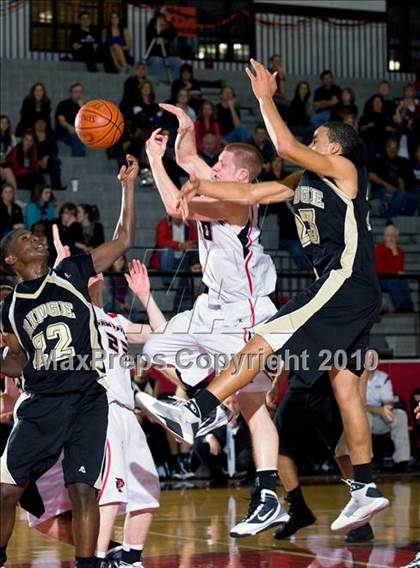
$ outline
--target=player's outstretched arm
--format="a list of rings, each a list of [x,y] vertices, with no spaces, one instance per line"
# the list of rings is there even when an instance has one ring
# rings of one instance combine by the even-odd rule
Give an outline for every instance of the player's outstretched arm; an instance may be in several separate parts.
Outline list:
[[[129,249],[133,246],[135,233],[135,203],[134,196],[135,184],[139,171],[138,159],[128,154],[126,158],[128,166],[122,166],[118,178],[120,179],[122,188],[122,196],[120,217],[115,231],[113,240],[105,243],[94,249],[91,253],[93,263],[96,273],[102,272],[111,266],[115,260],[121,256]]]
[[[139,299],[145,308],[150,322],[150,326],[139,324],[131,323],[127,331],[127,335],[130,343],[144,343],[148,335],[166,323],[166,319],[155,301],[150,288],[150,282],[146,266],[138,260],[134,259],[129,266],[129,273],[124,275],[131,290]]]
[[[177,164],[188,173],[193,173],[202,179],[211,179],[212,170],[198,154],[196,144],[195,128],[193,120],[180,108],[174,105],[163,103],[158,106],[166,111],[175,115],[178,120],[179,124],[175,146],[175,151]]]
[[[194,178],[189,180],[182,188],[182,198],[188,202],[197,195],[203,195],[224,202],[230,202],[242,205],[267,204],[290,200],[294,194],[293,189],[277,181],[265,182],[257,184],[237,182],[213,182],[200,180],[198,185]],[[189,203],[188,210],[195,206],[195,200],[193,203]]]
[[[323,176],[332,177],[349,198],[355,197],[357,189],[357,174],[355,166],[348,159],[338,155],[328,155],[322,154],[300,143],[293,135],[280,115],[273,101],[273,96],[276,90],[276,73],[272,74],[260,63],[251,58],[251,62],[254,73],[247,67],[246,72],[251,81],[253,92],[259,102],[262,115],[270,137],[279,155],[295,163],[304,168]]]

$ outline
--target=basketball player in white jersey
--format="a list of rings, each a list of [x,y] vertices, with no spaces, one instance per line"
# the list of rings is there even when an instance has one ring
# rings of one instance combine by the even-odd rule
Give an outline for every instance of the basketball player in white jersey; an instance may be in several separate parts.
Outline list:
[[[147,269],[136,259],[130,265],[126,278],[129,286],[146,308],[150,325],[132,323],[122,315],[105,313],[102,307],[104,282],[102,273],[89,280],[89,292],[94,307],[104,353],[104,361],[107,373],[109,411],[106,450],[105,469],[102,488],[99,493],[100,525],[96,556],[98,568],[104,568],[109,565],[106,558],[110,545],[116,516],[122,512],[126,513],[123,536],[124,540],[122,549],[116,556],[120,559],[111,566],[142,568],[141,557],[144,543],[155,511],[159,506],[160,485],[154,462],[143,431],[134,413],[134,395],[131,385],[130,370],[124,363],[124,356],[128,351],[128,343],[143,344],[154,328],[163,325],[166,320],[151,295]],[[60,459],[48,472],[38,480],[37,485],[45,510],[40,519],[28,514],[29,525],[41,532],[68,544],[72,544],[71,527],[69,519],[60,515],[72,509],[65,487]],[[60,243],[56,232],[55,243],[59,255],[68,256],[68,252]]]
[[[197,198],[190,206],[189,219],[198,221],[199,251],[204,283],[208,289],[208,293],[200,295],[191,310],[178,314],[165,326],[152,335],[145,344],[144,353],[153,361],[159,355],[168,366],[175,367],[183,383],[191,387],[198,386],[210,373],[214,367],[212,358],[220,356],[222,365],[244,346],[254,325],[265,321],[275,313],[275,307],[268,295],[275,290],[276,274],[274,265],[260,243],[261,233],[258,223],[256,207],[242,206],[235,203],[221,203],[214,200]],[[265,404],[265,395],[271,384],[267,375],[262,371],[249,386],[239,392],[238,398],[242,415],[249,425],[257,473],[255,489],[249,510],[244,520],[235,526],[230,533],[234,537],[253,535],[287,520],[287,515],[280,505],[276,492],[277,474],[278,435]],[[211,169],[196,153],[194,124],[180,108],[164,104],[162,108],[176,115],[181,123],[177,141],[177,162],[183,169],[206,179],[247,182],[253,181],[262,170],[262,159],[257,149],[247,144],[229,144],[221,154],[217,163]],[[166,150],[167,138],[161,135],[157,129],[145,144],[155,182],[169,216],[180,217],[181,213],[177,207],[179,192],[168,176],[162,163],[162,158]],[[209,355],[209,364],[203,369],[201,363]],[[202,357],[199,365],[197,355]]]

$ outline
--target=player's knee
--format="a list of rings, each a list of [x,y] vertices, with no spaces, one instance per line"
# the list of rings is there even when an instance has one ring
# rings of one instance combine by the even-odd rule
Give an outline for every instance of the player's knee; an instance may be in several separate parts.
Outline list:
[[[74,511],[78,510],[81,511],[88,509],[93,506],[97,506],[97,494],[95,488],[91,487],[91,486],[84,483],[76,483],[68,485],[68,490]]]
[[[3,510],[5,510],[8,508],[16,506],[19,500],[21,493],[17,487],[12,485],[1,483],[0,486],[0,505]]]

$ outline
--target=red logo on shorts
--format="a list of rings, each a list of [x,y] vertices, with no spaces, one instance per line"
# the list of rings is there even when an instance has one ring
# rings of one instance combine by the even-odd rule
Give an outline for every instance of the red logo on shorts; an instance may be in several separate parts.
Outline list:
[[[117,477],[115,479],[116,487],[118,491],[118,492],[122,493],[123,492],[122,490],[125,485],[125,481],[121,478]]]

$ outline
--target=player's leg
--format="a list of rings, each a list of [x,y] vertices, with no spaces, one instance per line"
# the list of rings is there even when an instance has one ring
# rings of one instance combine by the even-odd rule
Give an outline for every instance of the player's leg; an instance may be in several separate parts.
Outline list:
[[[276,493],[278,476],[277,471],[278,439],[277,431],[265,403],[266,392],[270,385],[269,379],[263,374],[259,379],[259,383],[255,385],[256,390],[242,390],[238,395],[239,408],[244,419],[247,423],[250,431],[256,474],[256,478],[250,507],[244,519],[230,530],[230,536],[237,537],[253,535],[277,525],[287,519],[287,514],[281,506]],[[264,390],[258,390],[258,389],[264,387]]]
[[[97,491],[102,487],[102,473],[108,418],[108,404],[105,390],[97,383],[93,383],[82,393],[78,393],[78,400],[74,405],[72,419],[72,426],[69,430],[64,451],[63,469],[64,477],[72,504],[73,517],[72,522],[76,561],[77,566],[89,568],[95,566],[95,552],[99,529],[99,508],[97,498]]]
[[[106,557],[113,534],[115,521],[121,506],[120,501],[103,505],[100,505],[99,509],[100,521],[100,525],[98,537],[96,545],[96,556],[99,561],[105,559]]]
[[[0,523],[1,527],[0,536],[0,566],[4,565],[7,558],[6,553],[6,549],[14,528],[16,513],[16,507],[19,500],[22,496],[25,490],[25,486],[21,486],[4,483],[0,483]]]
[[[129,565],[140,566],[142,553],[154,514],[159,505],[160,491],[160,484],[156,469],[145,435],[134,414],[128,410],[124,409],[125,437],[125,460],[127,475],[127,512],[124,527],[122,561]]]
[[[352,499],[349,504],[331,526],[332,530],[349,529],[364,525],[370,519],[372,515],[388,506],[389,502],[379,491],[373,481],[371,461],[371,438],[366,411],[360,392],[359,377],[348,369],[337,370],[333,369],[330,374],[335,397],[340,410],[354,476],[354,481],[350,483]]]
[[[300,485],[298,473],[297,461],[306,454],[307,440],[314,426],[311,422],[311,415],[307,410],[308,393],[293,390],[293,374],[289,380],[289,387],[275,414],[275,424],[279,439],[278,471],[281,482],[286,493],[285,499],[289,506],[289,519],[279,527],[275,534],[276,539],[288,538],[299,530],[314,523],[316,518],[306,503]]]

